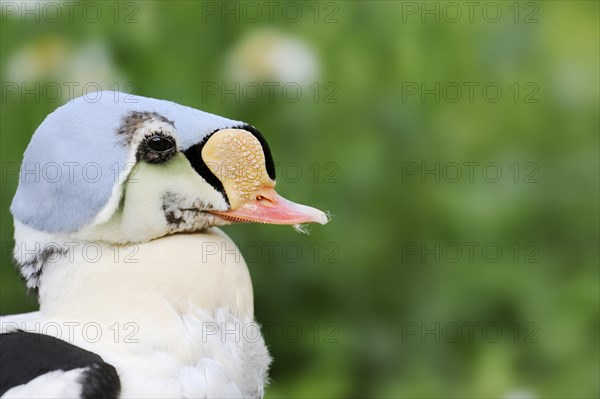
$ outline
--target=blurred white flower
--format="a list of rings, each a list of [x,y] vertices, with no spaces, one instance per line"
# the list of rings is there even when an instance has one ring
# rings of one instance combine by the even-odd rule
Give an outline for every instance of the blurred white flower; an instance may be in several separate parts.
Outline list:
[[[44,78],[53,77],[59,73],[64,69],[65,60],[68,56],[69,51],[69,45],[64,39],[57,37],[44,37],[44,38],[36,40],[20,48],[17,52],[10,56],[7,63],[5,80],[19,82],[35,81]]]
[[[114,88],[122,89],[124,80],[115,67],[108,49],[104,43],[98,40],[90,40],[76,46],[61,36],[50,36],[31,41],[20,48],[10,56],[7,62],[5,81],[15,83],[30,88],[37,82],[53,82],[63,89],[60,96],[62,100],[72,99],[68,96],[78,96],[97,90],[104,90]],[[68,87],[75,87],[74,92]],[[86,93],[82,92],[85,88]]]
[[[232,49],[227,61],[227,70],[231,79],[242,83],[275,81],[284,84],[288,83],[309,84],[317,80],[319,73],[319,64],[317,55],[310,45],[298,38],[292,37],[271,29],[267,29],[254,32],[242,39],[240,43]]]

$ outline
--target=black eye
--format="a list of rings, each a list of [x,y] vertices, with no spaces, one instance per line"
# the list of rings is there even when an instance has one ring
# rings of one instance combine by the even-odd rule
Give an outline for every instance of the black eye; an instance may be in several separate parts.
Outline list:
[[[165,162],[172,158],[176,153],[177,151],[175,139],[171,137],[163,135],[157,135],[148,138],[138,147],[137,158],[139,160],[144,160],[150,163],[160,163]]]
[[[174,142],[170,139],[165,137],[161,137],[157,136],[158,137],[153,137],[148,140],[147,145],[150,150],[156,152],[166,152],[172,150],[175,146]]]

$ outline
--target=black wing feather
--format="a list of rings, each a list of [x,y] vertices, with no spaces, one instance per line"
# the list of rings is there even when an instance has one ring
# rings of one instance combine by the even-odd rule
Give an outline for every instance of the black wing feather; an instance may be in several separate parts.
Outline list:
[[[44,374],[54,371],[67,371],[82,368],[87,368],[81,379],[82,389],[82,398],[88,399],[97,398],[117,398],[120,392],[120,379],[114,367],[106,362],[98,355],[73,345],[67,342],[50,336],[18,330],[14,332],[0,334],[0,397],[13,387],[24,384]]]

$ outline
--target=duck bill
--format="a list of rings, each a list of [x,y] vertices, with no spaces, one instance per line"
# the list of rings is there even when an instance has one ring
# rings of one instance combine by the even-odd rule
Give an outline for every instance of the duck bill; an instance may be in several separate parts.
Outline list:
[[[286,199],[279,195],[273,190],[268,190],[260,194],[254,199],[241,204],[234,209],[225,212],[211,211],[211,213],[231,222],[248,222],[287,225],[293,225],[305,223],[318,223],[324,225],[330,220],[325,213],[315,208],[295,203]]]

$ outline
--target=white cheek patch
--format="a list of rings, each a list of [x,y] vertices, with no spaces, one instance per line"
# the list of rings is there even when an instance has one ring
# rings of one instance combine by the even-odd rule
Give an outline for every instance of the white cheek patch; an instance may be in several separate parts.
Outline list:
[[[124,189],[123,185],[134,169],[137,160],[136,155],[139,147],[143,140],[155,132],[162,132],[172,137],[177,144],[174,126],[154,116],[151,120],[130,127],[135,130],[129,133],[123,132],[119,132],[122,134],[129,134],[123,139],[129,141],[129,151],[127,161],[122,165],[113,165],[119,171],[109,200],[96,216],[90,226],[100,225],[108,221],[118,208]]]
[[[183,154],[178,153],[170,160],[163,164],[138,163],[125,185],[122,204],[109,219],[104,223],[88,227],[79,232],[74,236],[83,239],[125,243],[132,242],[143,242],[175,232],[198,231],[215,224],[213,216],[202,211],[210,209],[227,211],[228,206],[223,196],[209,185],[199,174],[194,171]]]

